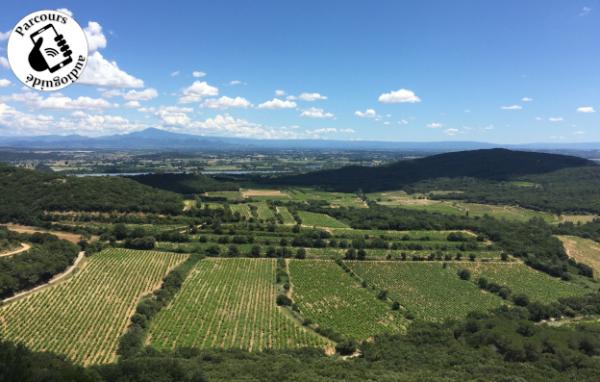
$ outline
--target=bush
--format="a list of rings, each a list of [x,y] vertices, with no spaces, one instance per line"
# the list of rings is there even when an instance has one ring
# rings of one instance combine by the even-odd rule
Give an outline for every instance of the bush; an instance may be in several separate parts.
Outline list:
[[[336,352],[341,355],[351,355],[355,352],[357,348],[357,343],[352,340],[346,340],[339,342],[336,346]]]
[[[276,299],[276,301],[277,305],[282,306],[288,306],[292,305],[293,302],[292,301],[288,296],[283,294],[279,294]]]
[[[467,281],[470,280],[471,276],[471,272],[469,270],[465,269],[462,269],[457,272],[457,273],[459,277],[463,280]]]

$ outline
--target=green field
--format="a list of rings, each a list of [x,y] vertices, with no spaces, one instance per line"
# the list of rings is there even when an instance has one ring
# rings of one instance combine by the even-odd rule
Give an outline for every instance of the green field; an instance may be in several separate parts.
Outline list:
[[[279,207],[276,207],[278,212],[281,216],[283,220],[283,224],[288,224],[292,225],[297,223],[287,208],[285,207],[277,206]]]
[[[250,209],[247,204],[232,204],[231,203],[230,208],[233,213],[237,212],[241,215],[240,216],[248,218],[252,217]]]
[[[152,322],[149,334],[149,343],[159,349],[172,349],[176,347],[239,349],[251,351],[259,351],[267,349],[290,349],[310,346],[323,348],[329,346],[330,342],[302,326],[276,305],[275,260],[269,259],[210,259],[199,261],[168,308],[161,311]]]
[[[285,190],[292,200],[299,201],[325,201],[329,202],[331,206],[338,207],[348,207],[367,208],[366,204],[355,194],[350,193],[332,192],[321,191],[308,188],[292,188],[294,189]]]
[[[80,364],[93,364],[115,362],[119,338],[125,330],[140,297],[159,287],[162,280],[169,270],[188,257],[184,255],[160,252],[117,249],[108,249],[89,258],[83,269],[66,281],[44,289],[0,307],[0,337],[24,344],[34,350],[46,350],[61,354]]]
[[[298,211],[298,215],[299,215],[302,221],[302,225],[307,226],[323,227],[340,228],[348,228],[348,225],[328,215],[318,213],[303,211]]]
[[[266,220],[274,218],[274,214],[273,210],[270,209],[266,202],[257,202],[255,203],[250,203],[257,208],[257,212],[258,218],[262,220]]]
[[[472,283],[459,279],[454,270],[443,268],[440,262],[367,262],[351,262],[347,263],[356,274],[377,288],[387,290],[391,298],[397,301],[411,312],[416,318],[431,321],[439,321],[449,318],[460,318],[472,311],[484,311],[502,304],[503,300],[491,294],[480,291],[478,287]]]
[[[292,288],[292,298],[299,307],[302,315],[321,327],[333,330],[338,333],[347,336],[360,339],[365,339],[379,333],[400,333],[404,331],[406,322],[397,311],[392,311],[389,305],[377,299],[374,293],[364,288],[355,280],[345,273],[343,269],[333,261],[289,260],[289,266]]]

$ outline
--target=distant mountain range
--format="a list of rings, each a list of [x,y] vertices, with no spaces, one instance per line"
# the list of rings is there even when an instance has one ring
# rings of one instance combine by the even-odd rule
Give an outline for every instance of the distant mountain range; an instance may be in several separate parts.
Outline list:
[[[508,145],[471,141],[404,142],[376,141],[361,141],[325,140],[290,140],[274,139],[276,140],[203,136],[175,133],[155,128],[149,128],[142,131],[119,135],[92,137],[77,135],[60,136],[56,135],[20,137],[0,137],[0,147],[24,149],[79,150],[91,149],[96,150],[102,149],[131,150],[174,150],[185,151],[208,150],[214,151],[233,150],[271,150],[294,149],[372,150],[384,150],[426,152],[443,152],[494,148],[498,147],[529,150],[600,150],[600,142],[578,143],[537,143],[513,145]]]

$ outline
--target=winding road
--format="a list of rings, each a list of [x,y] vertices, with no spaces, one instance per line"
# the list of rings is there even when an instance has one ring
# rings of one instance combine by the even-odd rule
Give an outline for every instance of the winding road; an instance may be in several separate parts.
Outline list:
[[[30,249],[31,247],[32,246],[26,243],[21,243],[21,248],[18,249],[10,252],[4,253],[0,253],[0,257],[6,257],[15,255],[26,251]]]

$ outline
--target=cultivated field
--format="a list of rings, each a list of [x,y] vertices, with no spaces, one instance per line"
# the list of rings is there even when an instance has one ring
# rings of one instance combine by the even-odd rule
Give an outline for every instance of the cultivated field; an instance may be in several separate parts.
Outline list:
[[[460,279],[454,270],[443,268],[441,262],[428,263],[424,262],[369,262],[348,262],[349,267],[359,276],[377,288],[387,290],[391,298],[397,301],[411,312],[417,318],[430,321],[439,321],[449,318],[460,318],[472,311],[484,311],[502,304],[503,300],[489,293],[482,292],[479,288],[472,283]]]
[[[307,226],[323,227],[340,228],[346,228],[349,226],[344,223],[330,216],[325,214],[303,211],[298,211],[298,215],[299,215],[302,221],[302,225]]]
[[[152,322],[149,334],[149,344],[160,349],[170,349],[178,347],[241,349],[252,351],[259,351],[267,349],[291,349],[309,346],[323,348],[331,345],[328,341],[305,328],[298,323],[281,308],[276,306],[275,259],[217,259],[209,258],[199,262],[187,278],[171,305],[161,311]]]
[[[480,277],[485,277],[487,280],[510,288],[513,294],[525,294],[533,301],[545,303],[549,303],[563,297],[579,295],[591,292],[592,291],[572,282],[563,281],[558,278],[552,277],[545,273],[533,269],[520,262],[506,263],[484,263],[477,262],[473,263],[451,264],[452,269],[469,269],[472,273],[473,282]]]
[[[296,224],[295,220],[287,208],[285,207],[278,206],[277,208],[276,206],[277,211],[281,216],[283,220],[283,224],[289,225]]]
[[[594,277],[597,279],[600,274],[600,244],[592,240],[574,236],[568,236],[558,236],[562,242],[568,255],[573,258],[578,262],[581,262],[588,265],[594,269]]]
[[[360,339],[365,339],[379,333],[398,333],[403,332],[407,323],[399,313],[391,310],[390,305],[377,299],[374,292],[362,287],[358,282],[345,273],[341,267],[332,261],[290,260],[289,267],[292,289],[292,298],[299,307],[302,315],[321,327],[333,330],[338,333],[347,336]]]
[[[126,328],[140,297],[159,287],[162,279],[170,269],[186,259],[185,255],[159,252],[116,249],[108,249],[87,259],[87,263],[81,271],[66,281],[14,301],[0,308],[0,337],[22,343],[34,350],[47,350],[62,354],[80,364],[91,364],[115,362],[119,338]]]

